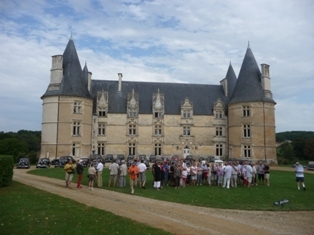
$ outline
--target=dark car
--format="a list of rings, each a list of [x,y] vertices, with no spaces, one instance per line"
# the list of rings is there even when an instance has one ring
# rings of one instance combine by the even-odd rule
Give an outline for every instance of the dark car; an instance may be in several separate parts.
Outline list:
[[[105,167],[105,161],[102,157],[102,156],[98,154],[94,154],[91,158],[92,163],[93,161],[94,166],[98,166],[97,165],[100,161]]]
[[[59,161],[60,160],[56,158],[51,161],[51,165],[56,165]]]
[[[150,166],[148,159],[147,161],[146,155],[139,155],[138,160],[139,158],[140,163],[142,159],[143,161],[143,162],[146,166],[148,170]]]
[[[127,167],[131,166],[132,162],[133,162],[135,157],[133,156],[135,155],[128,155],[127,160],[126,158],[127,166]],[[118,164],[120,165],[119,162]]]
[[[150,155],[149,160],[149,162],[153,163],[154,162],[155,162],[157,157],[155,156],[157,155]]]
[[[179,163],[180,159],[181,160],[179,156],[177,155],[173,155],[170,159],[171,164],[172,162],[177,163]]]
[[[18,161],[20,162],[16,164],[16,168],[24,168],[29,169],[30,167],[30,163],[29,158],[22,158]]]
[[[51,163],[49,158],[40,158],[36,165],[36,168],[49,168]]]
[[[69,160],[73,161],[71,162],[74,163],[76,162],[72,156],[62,156],[60,157],[58,162],[56,162],[55,167],[55,168],[60,167],[64,167],[69,161]]]
[[[111,162],[115,159],[114,158],[112,154],[107,154],[105,158],[105,161],[107,162]]]
[[[308,170],[314,170],[314,161],[310,161],[308,164],[307,169]]]
[[[116,158],[116,163],[119,165],[121,165],[121,161],[124,160],[125,160],[125,158],[123,154],[118,154]]]
[[[191,155],[187,155],[185,159],[185,163],[190,165],[191,166],[194,160],[193,156]]]
[[[81,157],[79,161],[82,161],[81,164],[84,168],[85,167],[89,166],[90,162],[90,161],[89,157],[82,157],[82,159]]]

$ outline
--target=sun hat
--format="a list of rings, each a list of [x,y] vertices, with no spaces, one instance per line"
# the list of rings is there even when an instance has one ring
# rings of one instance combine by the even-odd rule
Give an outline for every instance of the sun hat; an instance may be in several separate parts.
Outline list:
[[[294,163],[297,165],[299,165],[299,162]]]

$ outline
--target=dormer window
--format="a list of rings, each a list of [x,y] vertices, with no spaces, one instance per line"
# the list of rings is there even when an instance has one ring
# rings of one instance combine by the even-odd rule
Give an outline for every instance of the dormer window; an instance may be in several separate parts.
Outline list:
[[[181,107],[181,117],[185,119],[189,119],[192,118],[193,112],[193,104],[190,100],[189,102],[189,98],[185,98],[184,102],[182,102]]]
[[[189,110],[183,110],[182,113],[183,118],[191,118],[191,111]]]
[[[136,118],[138,115],[139,108],[138,99],[138,94],[134,92],[134,88],[132,91],[133,92],[128,94],[127,109],[127,113],[129,118]]]
[[[157,94],[153,94],[153,100],[152,109],[153,117],[156,118],[162,118],[164,113],[164,95],[159,92],[159,88]]]
[[[223,112],[221,111],[215,111],[215,118],[218,119],[222,119],[223,117]]]
[[[99,117],[105,117],[107,116],[108,108],[108,92],[106,92],[102,90],[102,91],[97,93],[97,113]]]

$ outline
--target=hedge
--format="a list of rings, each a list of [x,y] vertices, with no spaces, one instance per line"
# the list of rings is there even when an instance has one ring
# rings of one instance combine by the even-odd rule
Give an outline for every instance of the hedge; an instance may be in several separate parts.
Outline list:
[[[8,186],[12,182],[13,174],[14,163],[13,156],[5,155],[0,155],[0,187]]]

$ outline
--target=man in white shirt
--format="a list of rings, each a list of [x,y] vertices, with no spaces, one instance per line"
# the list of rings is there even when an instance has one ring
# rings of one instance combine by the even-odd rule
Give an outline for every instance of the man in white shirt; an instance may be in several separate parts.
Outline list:
[[[139,186],[144,189],[147,189],[145,188],[146,178],[146,172],[147,168],[145,164],[144,163],[144,162],[143,158],[139,164],[138,163],[139,175]]]
[[[250,164],[247,164],[245,165],[246,169],[247,183],[248,181],[247,185],[248,189],[250,187],[252,182],[252,178],[253,170]]]
[[[232,169],[232,167],[227,161],[226,164],[223,170],[224,172],[224,179],[223,188],[227,187],[225,188],[229,189],[230,185],[230,181],[233,167]]]
[[[99,188],[102,187],[103,183],[102,184],[102,179],[103,165],[101,161],[99,161],[96,168],[97,174],[97,185]]]
[[[304,170],[303,166],[298,163],[300,162],[296,162],[295,166],[296,178],[296,179],[298,190],[300,190],[300,181],[302,184],[304,192],[306,189],[304,182]]]

